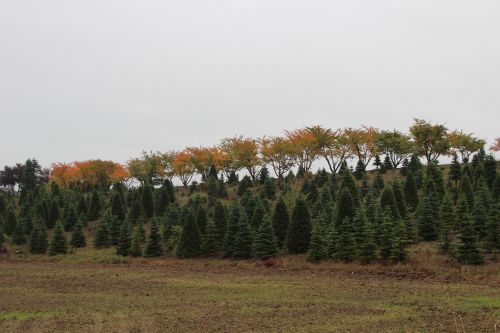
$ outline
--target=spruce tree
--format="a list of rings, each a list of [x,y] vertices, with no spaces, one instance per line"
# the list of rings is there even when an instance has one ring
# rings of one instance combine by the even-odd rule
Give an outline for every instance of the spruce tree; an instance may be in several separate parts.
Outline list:
[[[462,176],[462,172],[460,164],[458,160],[458,159],[456,152],[453,156],[453,158],[452,162],[450,166],[449,176],[450,180],[454,183],[455,189],[458,185],[458,181],[459,182]]]
[[[133,201],[129,215],[130,222],[135,225],[140,217],[144,215],[144,212],[141,201],[136,199],[136,200]]]
[[[144,254],[145,257],[157,257],[163,255],[163,250],[161,242],[161,236],[159,231],[159,227],[157,219],[153,219],[151,223],[147,242]]]
[[[262,200],[258,199],[251,219],[251,224],[252,228],[256,231],[258,230],[261,223],[266,212],[264,206],[262,202]]]
[[[310,214],[307,206],[305,202],[302,198],[298,198],[295,203],[289,227],[287,238],[287,246],[289,253],[295,254],[298,253],[305,253],[307,250],[309,245],[312,227]]]
[[[216,227],[216,229],[218,233],[218,237],[219,243],[222,243],[224,239],[226,230],[226,213],[223,204],[219,201],[217,201],[214,208],[213,217],[214,223]]]
[[[278,248],[282,248],[285,242],[286,237],[290,220],[289,213],[285,202],[283,198],[284,197],[280,197],[277,202],[274,209],[272,217],[273,227],[275,231]]]
[[[64,228],[66,232],[68,231],[72,231],[78,220],[78,217],[75,209],[73,205],[72,204],[68,204],[64,210],[63,218]]]
[[[391,250],[390,257],[391,261],[396,262],[401,262],[406,260],[408,256],[406,249],[407,244],[405,234],[405,228],[403,222],[399,221],[394,225],[392,237],[391,242]]]
[[[120,236],[119,241],[117,247],[117,255],[126,256],[129,254],[129,251],[131,247],[131,238],[130,225],[127,221],[121,225],[120,232]]]
[[[17,223],[17,219],[14,208],[11,205],[7,210],[5,222],[4,227],[4,231],[6,235],[11,236],[12,236],[16,228]]]
[[[208,220],[207,214],[205,210],[201,205],[200,207],[198,207],[196,215],[196,221],[198,225],[198,227],[201,233],[204,234]]]
[[[500,251],[500,201],[490,210],[489,218],[486,227],[485,247],[487,251],[494,254],[494,259]]]
[[[88,216],[87,214],[88,221],[93,221],[97,220],[100,216],[101,211],[102,207],[101,208],[101,203],[98,192],[94,191],[91,198],[90,206],[88,210]]]
[[[318,262],[328,257],[328,241],[326,231],[329,225],[327,215],[323,212],[320,217],[316,219],[315,223],[313,223],[310,242],[308,249],[307,256],[307,260],[314,262]]]
[[[399,214],[402,219],[406,218],[407,214],[407,206],[405,197],[403,189],[403,186],[399,180],[400,179],[395,179],[392,184],[392,188],[397,205]]]
[[[140,217],[139,217],[137,225],[140,238],[141,244],[144,244],[146,241],[146,233],[145,222],[145,218],[146,217],[142,216]]]
[[[236,202],[233,202],[230,208],[229,218],[227,226],[227,230],[225,234],[223,249],[224,257],[230,257],[234,256],[235,251],[237,243],[237,236],[239,228],[240,208]]]
[[[94,239],[94,247],[97,248],[105,248],[110,246],[111,244],[110,231],[109,224],[111,221],[111,216],[109,212],[108,212],[102,220],[98,223]]]
[[[108,221],[109,232],[110,238],[110,244],[113,245],[117,245],[119,240],[120,234],[120,230],[122,222],[114,215],[111,215]]]
[[[389,171],[393,169],[393,165],[388,155],[386,155],[384,159],[383,166],[385,170]]]
[[[427,195],[424,199],[420,212],[418,220],[418,226],[420,238],[425,241],[432,241],[437,239],[438,235],[438,226],[436,223],[435,217],[436,213],[433,208],[433,204],[432,200],[434,200],[433,196]]]
[[[240,213],[238,227],[238,231],[236,239],[236,244],[234,254],[234,258],[243,259],[247,259],[252,257],[253,235],[246,213],[242,210]]]
[[[477,238],[472,219],[469,214],[465,214],[465,220],[461,222],[460,237],[460,244],[457,249],[458,251],[457,255],[457,259],[460,263],[465,264],[481,264],[484,262],[484,258],[479,249]]]
[[[377,245],[375,241],[375,235],[374,230],[372,224],[369,220],[365,220],[362,231],[362,240],[358,243],[359,253],[359,259],[361,263],[366,264],[371,262],[377,259]]]
[[[79,198],[77,210],[77,213],[78,215],[83,214],[87,215],[88,211],[87,202],[84,195],[81,195]]]
[[[176,252],[176,256],[180,258],[190,258],[198,256],[200,253],[201,248],[202,238],[198,225],[192,212],[190,210],[186,215],[183,228],[179,242],[177,246]]]
[[[129,255],[133,257],[137,257],[142,256],[143,252],[142,248],[142,244],[141,233],[138,226],[136,226],[133,233],[131,243],[129,250]]]
[[[125,210],[123,207],[122,199],[120,195],[120,193],[115,191],[112,196],[111,199],[111,214],[117,218],[120,222],[124,222],[126,214],[125,215]]]
[[[360,201],[359,198],[359,194],[357,186],[355,181],[349,169],[345,169],[342,175],[342,182],[341,189],[346,189],[350,192],[353,202],[356,207],[359,206]]]
[[[20,218],[17,222],[11,238],[12,243],[19,245],[24,244],[26,241],[25,226],[24,221],[25,223],[25,218]]]
[[[385,185],[382,175],[380,171],[378,171],[377,173],[376,171],[375,177],[373,180],[372,188],[376,191],[377,194],[384,189]]]
[[[354,201],[352,197],[351,192],[345,189],[341,189],[341,190],[337,204],[336,217],[335,221],[337,226],[346,218],[352,219],[355,215],[355,208]]]
[[[467,200],[468,206],[471,210],[474,206],[474,195],[471,180],[468,175],[468,174],[465,173],[462,178],[460,184],[460,189],[459,193],[464,195]]]
[[[389,208],[391,212],[393,220],[395,221],[400,219],[401,218],[395,197],[391,186],[386,186],[383,191],[380,200],[380,205],[383,210],[387,208]]]
[[[52,256],[60,254],[66,254],[68,251],[68,244],[62,223],[58,221],[55,226],[54,233],[52,239],[50,243],[49,251],[49,255]]]
[[[478,195],[476,197],[475,204],[472,211],[473,221],[475,232],[479,240],[485,239],[486,234],[486,225],[488,220],[488,216],[487,211],[483,202]]]
[[[42,254],[46,252],[48,247],[48,243],[47,234],[44,222],[39,219],[34,225],[30,236],[29,245],[29,249],[31,253],[36,254]]]
[[[145,214],[148,219],[153,217],[154,215],[154,206],[152,190],[151,186],[147,185],[145,185],[142,190],[142,197],[141,195],[142,204],[144,211]]]
[[[160,189],[156,206],[156,215],[159,216],[163,216],[170,202],[170,199],[168,193],[168,189],[164,186],[163,185]]]
[[[456,217],[453,206],[452,200],[449,194],[450,193],[446,193],[443,199],[441,206],[440,216],[441,218],[439,238],[440,242],[439,246],[442,252],[448,253],[453,250],[453,231],[456,226]]]
[[[330,224],[329,229],[328,227],[326,238],[327,236],[327,256],[331,258],[335,258],[337,254],[339,238],[339,235],[335,226],[335,224]]]
[[[277,243],[275,233],[271,219],[269,215],[265,215],[262,222],[259,227],[255,240],[254,245],[254,253],[255,257],[262,260],[266,260],[273,257],[277,256],[278,250]]]
[[[407,176],[404,186],[404,195],[406,202],[408,206],[412,212],[416,211],[419,205],[419,196],[416,182],[415,181],[414,174],[412,170],[409,170]]]
[[[345,262],[351,262],[357,258],[357,247],[356,242],[354,236],[353,227],[350,219],[347,216],[340,224],[338,227],[338,246],[336,254],[336,258],[337,258]]]
[[[206,230],[205,234],[203,238],[202,246],[202,250],[203,254],[208,255],[215,255],[219,252],[220,248],[220,239],[219,232],[217,228],[213,219],[209,219],[206,226]]]
[[[276,188],[273,179],[269,178],[265,180],[264,187],[264,191],[266,198],[270,200],[274,200],[276,193]]]
[[[365,172],[365,167],[363,162],[360,160],[358,160],[354,173],[354,175],[357,180],[361,180],[366,171]]]
[[[500,200],[500,175],[497,175],[493,183],[491,192],[492,194],[492,198],[493,202],[499,202]]]
[[[72,236],[70,241],[70,245],[74,248],[81,248],[86,246],[86,241],[85,236],[83,230],[83,224],[81,220],[79,220],[73,229]]]
[[[60,218],[60,214],[59,205],[56,200],[52,200],[50,204],[49,213],[47,223],[47,227],[48,229],[52,229],[55,225],[55,224]]]

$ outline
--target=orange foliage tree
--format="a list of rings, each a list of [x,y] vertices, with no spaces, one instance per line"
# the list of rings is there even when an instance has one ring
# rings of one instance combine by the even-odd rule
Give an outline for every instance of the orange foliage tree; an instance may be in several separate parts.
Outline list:
[[[316,135],[316,144],[320,154],[326,161],[331,172],[334,173],[338,171],[343,162],[352,156],[351,147],[347,138],[344,134],[343,130],[339,129],[337,130],[333,130],[319,126],[312,126],[307,129]]]
[[[197,172],[202,176],[202,179],[208,179],[209,170],[212,165],[218,170],[222,169],[224,159],[224,155],[222,151],[219,147],[189,147],[185,150],[190,156],[192,164]]]
[[[368,165],[377,152],[377,147],[375,141],[378,131],[375,127],[362,126],[362,128],[356,129],[351,128],[347,128],[343,131],[350,146],[352,154],[358,157],[358,160],[362,162],[365,170]]]
[[[262,158],[265,164],[270,164],[274,172],[278,178],[281,178],[286,172],[292,168],[294,164],[294,160],[292,157],[291,147],[289,142],[287,139],[280,137],[262,137],[259,141]]]
[[[317,135],[311,128],[303,128],[290,131],[285,131],[286,137],[289,143],[289,148],[291,157],[293,158],[300,168],[306,172],[310,171],[313,163],[319,156],[320,150],[318,146]]]
[[[192,154],[190,150],[186,149],[177,153],[176,154],[174,159],[172,162],[172,171],[173,175],[178,177],[181,181],[184,186],[186,187],[192,179],[196,170],[196,169],[193,163]]]
[[[452,153],[459,153],[461,156],[463,162],[468,161],[471,154],[477,151],[486,144],[485,140],[475,137],[471,134],[465,133],[462,131],[458,131],[456,130],[449,133],[447,137],[450,145],[450,149]]]
[[[259,156],[259,148],[258,141],[254,139],[238,136],[236,137],[223,139],[221,143],[221,148],[222,150],[231,162],[233,170],[238,170],[242,168],[246,169],[254,181],[259,174],[262,167],[262,160]]]
[[[138,180],[142,184],[148,183],[151,184],[160,184],[166,179],[170,180],[173,176],[172,171],[172,163],[175,157],[176,153],[175,151],[159,152],[150,152],[142,151],[141,157],[130,159],[127,163],[127,168],[131,176]]]

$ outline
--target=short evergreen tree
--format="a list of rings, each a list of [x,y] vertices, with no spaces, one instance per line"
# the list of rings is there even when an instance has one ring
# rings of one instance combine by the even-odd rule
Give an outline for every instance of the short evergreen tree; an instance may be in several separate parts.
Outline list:
[[[72,204],[68,204],[64,210],[63,219],[64,227],[65,231],[72,231],[78,220],[78,218],[76,210]]]
[[[302,198],[297,198],[293,211],[289,227],[287,238],[287,247],[289,252],[293,254],[300,253],[305,253],[307,250],[309,245],[312,227],[310,214],[307,206],[305,202]]]
[[[88,211],[88,216],[87,214],[88,221],[93,221],[97,220],[100,216],[101,210],[102,209],[101,205],[101,201],[99,195],[97,191],[94,191],[91,198],[90,205]]]
[[[208,220],[207,214],[205,210],[201,205],[200,207],[198,207],[196,214],[196,221],[198,225],[198,227],[201,233],[204,234]]]
[[[276,195],[276,188],[273,179],[269,178],[267,178],[264,183],[264,191],[266,198],[273,201]]]
[[[255,240],[254,245],[254,253],[255,257],[262,260],[266,260],[273,257],[277,255],[278,251],[277,243],[275,233],[271,219],[268,215],[265,215],[262,222],[259,227]]]
[[[377,259],[377,245],[375,241],[375,237],[374,230],[372,224],[369,220],[365,220],[362,231],[362,239],[360,243],[358,243],[359,253],[359,259],[361,263],[366,264],[371,262]]]
[[[47,221],[47,227],[48,229],[52,229],[55,225],[55,224],[60,218],[60,214],[59,205],[56,200],[52,200],[50,204],[49,213]],[[85,214],[86,216],[86,211]]]
[[[405,229],[403,221],[398,221],[394,226],[393,233],[391,241],[391,248],[390,259],[394,262],[401,262],[406,260],[408,255],[406,249],[407,244],[405,234]]]
[[[290,220],[289,212],[283,197],[280,197],[277,202],[274,209],[272,216],[273,227],[275,231],[278,248],[282,248],[285,242],[285,241]]]
[[[326,231],[329,225],[328,220],[326,213],[322,213],[320,217],[316,219],[315,223],[313,225],[312,229],[310,242],[307,254],[307,260],[314,262],[318,262],[328,257],[328,241]]]
[[[455,187],[456,188],[462,176],[462,172],[460,164],[458,160],[457,154],[454,154],[453,157],[452,162],[450,166],[449,177],[450,179],[453,183]]]
[[[352,197],[351,192],[345,189],[341,189],[341,190],[337,204],[336,217],[335,221],[337,226],[346,218],[353,219],[355,215],[355,208],[354,201]]]
[[[217,201],[214,208],[213,216],[213,220],[217,230],[218,234],[219,243],[222,243],[224,239],[226,230],[226,213],[223,204],[219,201]]]
[[[66,254],[68,251],[68,244],[62,223],[58,221],[55,226],[54,233],[52,239],[50,243],[49,251],[49,255],[52,256],[60,254]]]
[[[411,211],[416,211],[419,205],[419,196],[416,182],[415,181],[414,174],[412,170],[409,170],[407,176],[404,186],[404,194],[405,200],[408,206]]]
[[[441,206],[440,214],[441,218],[439,238],[440,241],[439,246],[442,252],[449,253],[453,248],[453,231],[456,226],[456,217],[453,206],[452,200],[448,192],[444,197]]]
[[[25,224],[24,225],[25,219],[26,218],[20,218],[17,222],[14,231],[13,231],[11,240],[13,244],[20,245],[26,243]]]
[[[252,257],[253,238],[253,234],[246,213],[242,210],[240,213],[239,218],[238,231],[236,239],[236,244],[234,254],[234,258],[243,259],[247,259]]]
[[[117,247],[117,255],[123,256],[127,256],[129,253],[131,245],[131,239],[130,224],[126,222],[121,225],[120,232],[120,236],[119,241]]]
[[[458,261],[463,264],[481,264],[484,262],[484,258],[480,251],[475,230],[472,219],[469,214],[466,214],[465,219],[461,224],[460,235],[460,243],[457,249],[458,250],[457,257]]]
[[[206,255],[214,255],[218,253],[220,249],[220,239],[219,232],[217,228],[213,219],[209,219],[206,226],[206,230],[205,234],[203,238],[202,249],[202,253]]]
[[[500,201],[494,206],[492,207],[486,227],[485,247],[487,251],[494,254],[494,259],[500,251]]]
[[[202,238],[198,225],[192,212],[190,210],[186,215],[183,228],[179,242],[177,246],[176,252],[176,256],[180,258],[190,258],[198,256],[200,253],[201,248]]]
[[[436,213],[433,208],[433,196],[429,195],[424,198],[422,207],[419,214],[418,223],[419,235],[422,240],[427,241],[432,241],[437,239],[438,235],[438,226],[436,223],[435,217]]]
[[[6,216],[4,224],[4,231],[6,235],[11,236],[12,236],[16,228],[17,223],[17,219],[14,208],[10,205],[8,209],[7,208]]]
[[[98,223],[94,239],[94,247],[97,248],[105,248],[110,246],[111,244],[110,233],[109,223],[111,222],[111,217],[110,213],[107,213],[105,217]]]
[[[151,186],[147,185],[145,185],[142,190],[142,197],[141,195],[143,209],[145,214],[147,218],[152,218],[154,215],[154,206],[152,190]]]
[[[353,227],[350,219],[346,217],[340,224],[338,227],[338,246],[336,254],[336,258],[346,262],[351,262],[357,258],[357,247],[356,242],[354,236]]]
[[[147,242],[144,254],[145,257],[157,257],[163,255],[163,250],[161,242],[161,236],[157,219],[153,219],[151,223]]]
[[[85,236],[83,230],[83,225],[82,221],[79,220],[76,224],[73,229],[72,236],[70,241],[70,245],[74,248],[81,248],[86,246],[86,241]]]
[[[78,215],[83,214],[87,215],[88,211],[87,203],[86,199],[84,195],[81,195],[79,198],[77,210],[77,213]]]
[[[120,222],[124,222],[125,220],[125,215],[126,217],[125,211],[120,193],[115,191],[112,196],[111,199],[111,214],[117,218]]]
[[[31,233],[29,241],[29,249],[31,253],[36,254],[41,254],[45,253],[48,247],[48,243],[47,234],[44,222],[41,219],[35,222]]]
[[[387,171],[389,171],[393,169],[393,165],[388,155],[386,155],[384,159],[383,166],[383,168]]]
[[[227,226],[227,230],[225,234],[223,249],[224,257],[230,257],[234,256],[235,251],[237,243],[237,236],[239,228],[239,223],[240,209],[237,203],[235,201],[230,208],[229,218]]]
[[[131,243],[129,250],[129,255],[133,257],[137,257],[142,256],[143,252],[142,248],[142,244],[143,242],[141,238],[141,233],[138,226],[136,226],[133,233]]]

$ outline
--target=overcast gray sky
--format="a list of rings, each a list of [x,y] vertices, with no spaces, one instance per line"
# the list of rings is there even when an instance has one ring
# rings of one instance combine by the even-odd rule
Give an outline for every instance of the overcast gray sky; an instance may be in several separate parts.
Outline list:
[[[226,0],[166,1],[84,0],[80,1],[0,0],[0,166],[35,157],[46,167],[52,162],[99,158],[123,162],[144,150],[162,150],[218,143],[221,138],[238,134],[253,136],[280,134],[282,130],[317,124],[334,128],[367,124],[382,128],[407,129],[414,117],[445,123],[451,128],[462,128],[490,141],[500,134],[500,1],[378,0],[300,0]]]

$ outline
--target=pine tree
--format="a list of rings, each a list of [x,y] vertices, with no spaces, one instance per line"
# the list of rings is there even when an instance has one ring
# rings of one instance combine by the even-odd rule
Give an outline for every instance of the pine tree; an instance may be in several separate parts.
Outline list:
[[[383,166],[385,170],[389,171],[393,169],[393,165],[388,155],[386,155],[384,159]]]
[[[480,198],[480,196],[476,196],[475,204],[472,211],[473,221],[475,232],[479,240],[485,239],[486,234],[486,225],[488,220],[488,216],[487,211],[483,202]]]
[[[479,249],[477,238],[472,220],[469,214],[466,214],[465,219],[461,224],[460,235],[460,244],[458,247],[458,254],[457,258],[460,263],[465,264],[481,264],[484,262],[484,258]]]
[[[81,195],[79,198],[77,210],[77,213],[78,215],[83,214],[87,215],[88,211],[87,202],[85,198],[85,196]]]
[[[408,206],[412,212],[416,211],[419,205],[419,197],[418,193],[417,184],[416,184],[413,171],[410,169],[408,172],[406,180],[404,186],[404,195],[406,202]]]
[[[422,207],[420,213],[418,221],[418,226],[420,238],[425,241],[432,241],[437,239],[438,233],[438,226],[436,223],[435,217],[436,213],[433,208],[433,196],[429,195],[424,198]]]
[[[7,210],[5,222],[4,227],[4,231],[6,235],[11,236],[12,236],[16,228],[17,223],[17,219],[14,208],[11,205]]]
[[[50,204],[49,213],[47,221],[47,227],[48,229],[52,229],[55,225],[55,224],[60,218],[60,213],[59,206],[56,200],[52,200]]]
[[[49,255],[52,256],[60,254],[66,254],[68,251],[68,245],[66,237],[62,224],[59,220],[55,226],[54,233],[52,239],[50,243],[49,251]]]
[[[323,211],[326,215],[327,224],[330,224],[333,220],[334,214],[333,209],[334,211],[334,204],[333,199],[331,195],[330,188],[326,186],[324,186],[321,191],[319,204],[320,202],[320,209],[322,213]]]
[[[153,219],[151,223],[147,242],[144,254],[145,257],[157,257],[163,255],[163,250],[161,242],[161,236],[159,231],[159,227],[157,219]]]
[[[259,227],[255,240],[254,245],[254,253],[255,257],[262,260],[266,260],[273,257],[277,255],[278,251],[277,243],[273,226],[271,219],[268,215],[265,215],[262,222]]]
[[[14,230],[12,234],[12,238],[11,240],[13,244],[19,245],[24,244],[26,241],[25,226],[24,221],[25,223],[25,218],[20,218],[17,222]]]
[[[26,236],[29,236],[30,235],[33,228],[34,223],[34,219],[33,212],[31,209],[28,209],[26,214],[22,215],[21,219],[23,219],[24,228],[24,232]]]
[[[145,218],[144,216],[140,216],[138,220],[137,227],[140,237],[141,244],[144,244],[146,241],[146,233],[145,222]]]
[[[234,256],[235,251],[237,243],[237,236],[239,228],[240,208],[235,201],[230,207],[230,211],[229,218],[227,226],[227,230],[225,234],[224,244],[223,247],[224,257],[230,257]]]
[[[401,262],[406,260],[408,256],[406,249],[407,243],[405,239],[405,228],[403,223],[404,222],[400,221],[395,224],[391,241],[391,250],[390,259],[394,262]]]
[[[236,244],[234,253],[233,257],[240,259],[247,259],[252,257],[253,236],[251,228],[246,213],[242,210],[239,217],[238,231],[236,239]]]
[[[200,253],[202,238],[201,234],[199,230],[198,225],[192,212],[190,210],[186,216],[183,228],[179,242],[176,251],[176,256],[180,258],[190,258],[198,256]]]
[[[275,231],[278,248],[282,248],[285,242],[286,237],[290,220],[289,213],[285,202],[281,196],[277,202],[274,209],[272,217],[273,227]]]
[[[87,214],[88,221],[93,221],[97,220],[100,216],[101,209],[102,209],[100,200],[99,195],[96,190],[94,191],[91,198],[90,206],[88,210],[88,216]]]
[[[121,225],[120,232],[120,236],[119,241],[117,247],[117,255],[126,256],[128,255],[131,247],[131,237],[130,226],[128,222],[126,222]]]
[[[136,199],[136,200],[133,201],[129,215],[130,222],[135,225],[140,217],[144,215],[144,212],[141,201]]]
[[[376,171],[375,177],[373,180],[372,188],[376,191],[377,194],[384,189],[385,185],[385,183],[382,176],[380,171],[378,171],[377,173]]]
[[[360,160],[358,160],[355,170],[354,175],[357,180],[361,180],[366,171],[365,172],[365,167],[363,162]]]
[[[322,215],[317,219],[313,225],[311,235],[310,243],[308,249],[307,256],[307,260],[314,262],[318,262],[328,257],[328,240],[325,233],[329,225],[328,220],[326,213],[322,213]]]
[[[111,222],[111,216],[109,212],[108,210],[108,212],[105,216],[99,223],[96,229],[96,232],[94,240],[94,247],[97,248],[105,248],[110,246],[111,244],[109,225]]]
[[[492,188],[492,192],[491,190],[492,195],[492,199],[495,203],[496,202],[500,201],[500,175],[497,175],[493,183]]]
[[[264,191],[266,198],[270,200],[274,200],[276,193],[276,188],[273,179],[269,178],[267,178],[264,183]]]
[[[147,185],[146,184],[143,188],[142,193],[142,204],[145,214],[147,218],[152,218],[154,215],[154,207],[153,196],[151,186]]]
[[[292,215],[289,227],[287,238],[287,247],[289,252],[293,254],[300,253],[305,253],[308,248],[310,240],[312,226],[311,223],[311,219],[309,211],[305,202],[302,198],[298,198],[295,203],[295,206]]]
[[[500,252],[500,201],[490,210],[490,213],[486,228],[485,247],[489,252],[494,254],[495,259],[498,252]]]
[[[198,227],[201,233],[204,234],[208,220],[207,214],[205,210],[202,206],[200,206],[197,211],[196,216],[196,221],[198,225]]]
[[[444,197],[442,202],[440,214],[441,218],[440,229],[440,234],[439,236],[440,244],[439,246],[442,252],[448,253],[452,251],[453,247],[453,231],[456,225],[456,216],[454,210],[452,201],[448,192]]]
[[[377,259],[377,245],[375,241],[375,236],[372,224],[370,221],[366,220],[363,226],[362,233],[362,241],[358,244],[359,250],[359,258],[362,264],[366,264],[371,262]]]
[[[395,179],[392,184],[392,188],[396,202],[398,209],[399,214],[402,219],[406,218],[407,214],[407,206],[405,197],[402,184],[399,180],[400,179]]]
[[[327,231],[327,256],[331,258],[335,258],[337,254],[338,247],[339,235],[336,228],[335,229],[335,224],[330,224],[330,225]]]
[[[457,154],[455,154],[454,153],[452,162],[450,166],[449,177],[451,181],[453,181],[455,188],[458,186],[458,182],[459,182],[462,176],[462,172],[460,164],[458,160]]]
[[[125,221],[125,211],[123,207],[122,199],[119,192],[114,192],[111,199],[111,214],[114,216],[121,222]]]
[[[336,254],[336,258],[346,262],[351,262],[357,258],[357,247],[353,231],[353,227],[350,219],[346,217],[340,224],[338,228],[338,246]]]
[[[491,155],[487,155],[483,164],[484,170],[484,177],[489,188],[491,188],[497,176],[497,170],[496,172],[497,166],[497,162],[493,156]]]
[[[469,174],[464,173],[460,183],[460,189],[459,193],[464,195],[467,200],[468,206],[471,210],[474,206],[474,195],[471,181],[468,175]]]
[[[359,198],[358,187],[357,189],[356,183],[349,169],[345,169],[342,175],[342,181],[341,190],[346,189],[350,192],[353,202],[356,207],[359,206],[360,201]]]
[[[219,243],[222,243],[224,239],[226,230],[226,213],[223,204],[219,201],[217,201],[214,208],[213,218],[216,229],[217,230]]]
[[[73,229],[72,236],[70,241],[70,245],[74,248],[82,248],[86,246],[86,241],[85,236],[83,230],[83,224],[81,220],[79,220]]]
[[[207,223],[205,235],[203,238],[202,249],[203,254],[208,255],[214,255],[218,253],[220,249],[220,237],[217,228],[213,219],[209,219]]]
[[[157,216],[163,216],[170,202],[170,199],[168,195],[168,191],[166,187],[162,186],[160,189],[158,198],[156,206],[156,212]]]
[[[373,166],[375,166],[376,170],[379,170],[382,166],[382,162],[380,158],[380,155],[378,154],[376,154],[374,159]]]
[[[44,222],[41,220],[37,220],[34,225],[30,236],[29,245],[29,249],[31,253],[36,254],[42,254],[46,252],[48,247],[48,243],[47,234]]]
[[[380,204],[381,208],[385,210],[387,208],[389,208],[391,212],[393,220],[395,221],[400,219],[401,218],[399,212],[399,211],[393,191],[391,186],[386,186],[383,191],[380,200]]]
[[[252,216],[251,223],[252,228],[256,231],[258,230],[261,223],[266,212],[264,206],[262,202],[262,200],[258,199]]]
[[[143,252],[142,248],[142,244],[141,233],[138,226],[136,226],[133,233],[131,243],[129,250],[129,255],[133,257],[137,257],[142,256]]]
[[[379,241],[380,255],[382,259],[389,259],[391,255],[392,251],[393,241],[393,235],[392,233],[394,225],[393,221],[391,217],[392,214],[387,208],[382,215],[382,221]]]
[[[352,219],[355,215],[355,208],[354,201],[352,198],[351,192],[345,189],[341,189],[341,190],[337,204],[336,217],[335,221],[337,226],[346,218]]]
[[[68,231],[72,231],[78,220],[78,217],[75,209],[73,205],[72,204],[68,204],[65,209],[64,211],[63,218],[64,228],[66,232]]]

